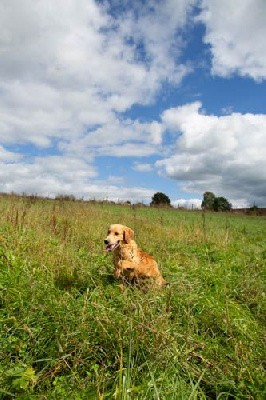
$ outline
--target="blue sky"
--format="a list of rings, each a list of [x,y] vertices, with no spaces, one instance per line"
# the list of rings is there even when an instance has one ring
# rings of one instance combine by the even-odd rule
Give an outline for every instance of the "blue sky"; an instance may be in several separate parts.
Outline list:
[[[266,4],[264,0],[160,0],[141,1],[49,0],[37,2],[33,0],[12,0],[0,4],[1,37],[0,44],[0,192],[34,193],[53,197],[59,194],[73,194],[78,197],[149,203],[154,192],[161,191],[169,196],[173,205],[200,206],[204,191],[212,191],[217,195],[227,197],[235,207],[253,205],[266,206],[266,63],[265,26]]]

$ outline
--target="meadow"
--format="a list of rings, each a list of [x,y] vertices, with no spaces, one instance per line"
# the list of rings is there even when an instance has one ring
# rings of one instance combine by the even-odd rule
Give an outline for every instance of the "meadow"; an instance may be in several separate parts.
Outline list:
[[[0,196],[0,399],[108,399],[121,400],[136,399],[177,400],[214,399],[266,399],[264,366],[265,354],[265,303],[266,217],[261,217],[123,206],[77,201],[50,200],[13,196]],[[155,257],[168,284],[165,289],[146,291],[138,287],[121,288],[112,276],[112,255],[104,251],[103,241],[110,223],[121,223],[134,228],[137,244]]]

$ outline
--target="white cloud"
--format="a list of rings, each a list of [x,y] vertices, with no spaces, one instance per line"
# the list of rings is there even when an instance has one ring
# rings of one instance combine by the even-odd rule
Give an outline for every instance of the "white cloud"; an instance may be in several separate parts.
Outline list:
[[[233,209],[238,208],[247,208],[253,205],[254,203],[249,202],[245,199],[236,199],[231,202],[232,206]]]
[[[266,53],[265,49],[266,25],[265,21],[266,11],[266,4],[265,0],[222,0],[202,0],[202,11],[198,20],[202,21],[206,26],[205,42],[210,45],[212,56],[212,73],[225,77],[229,76],[234,73],[244,76],[248,76],[256,80],[266,79]]]
[[[189,209],[201,209],[201,207],[202,199],[197,199],[197,198],[195,199],[178,199],[171,202],[171,204],[175,207],[183,207]]]
[[[20,155],[13,152],[7,151],[4,147],[0,145],[0,164],[1,166],[1,162],[9,162],[18,161],[21,157]]]
[[[106,199],[114,201],[123,201],[130,200],[134,202],[142,201],[146,202],[150,201],[154,191],[140,187],[134,187],[130,188],[125,186],[123,177],[114,176],[110,176],[105,180],[94,179],[97,177],[97,172],[94,167],[81,160],[57,156],[51,156],[47,157],[38,157],[33,159],[31,163],[23,162],[0,163],[0,186],[2,192],[11,192],[33,194],[54,197],[59,194],[70,195],[74,194],[77,198],[92,199]]]
[[[126,15],[121,15],[120,26],[120,30],[125,37],[134,39],[135,44],[144,50],[146,57],[146,62],[149,67],[149,72],[156,82],[156,76],[162,76],[173,83],[178,83],[183,76],[188,71],[188,67],[183,65],[177,65],[174,58],[179,55],[182,48],[182,42],[181,37],[172,33],[177,33],[177,29],[186,25],[188,17],[193,5],[198,2],[194,0],[174,0],[158,1],[152,0],[147,2],[140,1],[130,2],[130,8]]]
[[[139,163],[135,162],[133,166],[133,169],[140,172],[151,172],[153,169],[153,165],[152,165],[148,163]]]
[[[38,157],[34,158],[30,161],[25,161],[9,163],[4,163],[0,164],[0,183],[1,191],[6,192],[14,191],[19,193],[23,192],[30,193],[37,193],[45,195],[54,195],[62,191],[70,193],[82,192],[91,178],[95,177],[97,174],[94,167],[81,160],[59,156],[47,156],[45,157]]]
[[[146,123],[124,119],[120,114],[136,104],[150,104],[155,98],[162,84],[167,81],[176,86],[191,69],[178,61],[183,42],[179,33],[186,23],[194,0],[182,0],[177,3],[173,0],[144,2],[138,1],[120,6],[118,15],[109,12],[109,2],[99,2],[95,0],[61,0],[55,1],[12,0],[0,2],[0,21],[1,27],[0,50],[0,157],[1,164],[0,177],[0,190],[54,195],[61,192],[100,197],[121,194],[119,182],[112,186],[110,181],[93,183],[98,173],[93,165],[94,157],[108,155],[119,157],[126,156],[147,156],[160,152],[163,130],[158,122]],[[151,193],[135,187],[132,191],[132,196],[141,200]],[[31,153],[48,155],[50,151],[58,156],[31,157]],[[19,153],[6,152],[5,148],[16,148]],[[130,189],[122,189],[125,196],[130,196]]]
[[[141,123],[138,121],[134,121],[127,119],[120,119],[113,117],[109,123],[103,124],[98,128],[96,128],[91,132],[82,136],[60,143],[59,146],[60,150],[68,154],[75,154],[81,157],[87,157],[88,151],[96,156],[104,156],[104,155],[120,157],[136,157],[151,156],[149,155],[160,153],[162,148],[162,139],[164,131],[161,123],[156,122],[146,123]]]
[[[157,153],[158,151],[157,147],[152,146],[148,144],[138,143],[125,143],[125,144],[114,146],[104,146],[100,148],[99,155],[103,155],[117,157],[143,157],[152,155]]]
[[[246,114],[234,113],[224,116],[206,115],[200,112],[201,102],[197,102],[166,110],[162,115],[162,120],[165,127],[176,133],[176,142],[175,149],[169,157],[156,162],[156,165],[160,172],[172,178],[183,182],[183,187],[185,191],[202,193],[207,190],[212,191],[217,195],[225,195],[231,200],[245,199],[251,203],[255,201],[259,204],[264,205],[266,196],[266,163],[265,154],[266,138],[265,134],[266,128],[266,115],[258,114]]]
[[[194,0],[184,0],[175,5],[173,0],[167,0],[162,8],[159,2],[152,2],[142,7],[141,3],[135,2],[135,14],[131,8],[116,17],[110,15],[105,2],[101,4],[93,0],[79,0],[58,1],[11,0],[0,4],[1,37],[0,42],[1,63],[0,68],[0,140],[4,143],[31,143],[40,147],[50,147],[53,138],[68,139],[92,135],[87,131],[97,125],[112,124],[116,112],[125,111],[135,103],[146,104],[154,98],[162,82],[166,80],[178,84],[189,69],[177,62],[181,42],[176,32],[186,23],[187,15]],[[160,142],[160,132],[155,130],[150,137],[153,142]],[[168,25],[162,25],[166,20]]]
[[[125,201],[129,200],[133,203],[142,202],[146,204],[150,203],[151,199],[154,194],[154,190],[147,189],[140,187],[130,187],[114,185],[110,185],[105,182],[98,181],[93,185],[89,185],[88,190],[88,198],[105,199],[117,202]]]
[[[110,175],[107,180],[108,183],[113,184],[117,184],[121,185],[124,184],[125,180],[123,176],[120,176]]]

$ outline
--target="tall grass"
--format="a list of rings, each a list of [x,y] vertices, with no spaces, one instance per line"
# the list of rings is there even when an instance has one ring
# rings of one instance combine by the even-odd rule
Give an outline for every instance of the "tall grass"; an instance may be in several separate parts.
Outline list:
[[[116,206],[59,200],[53,201],[12,197],[0,197],[0,399],[118,399],[265,399],[263,362],[265,358],[263,342],[265,317],[265,282],[263,278],[266,256],[266,218],[251,217],[202,213]],[[103,250],[103,241],[108,225],[116,222],[128,225],[135,230],[136,240],[141,247],[155,256],[169,285],[164,290],[143,292],[140,288],[128,287],[122,290],[112,276],[112,258]]]

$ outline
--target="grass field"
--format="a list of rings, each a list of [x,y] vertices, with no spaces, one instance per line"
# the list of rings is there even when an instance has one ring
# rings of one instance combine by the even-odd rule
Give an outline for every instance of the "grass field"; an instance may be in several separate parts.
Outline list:
[[[263,276],[266,260],[266,218],[146,208],[137,208],[82,202],[38,200],[13,196],[1,196],[0,204],[0,399],[185,399],[266,399],[263,363],[265,356],[263,339],[265,332],[265,283]],[[112,276],[112,256],[103,250],[103,241],[109,223],[121,223],[134,228],[137,243],[156,258],[169,285],[163,291],[145,291],[132,286],[122,290]]]

